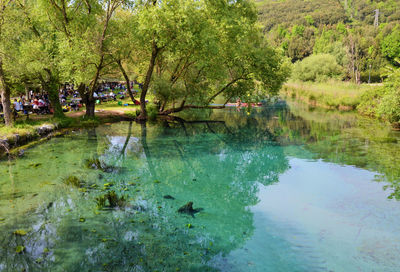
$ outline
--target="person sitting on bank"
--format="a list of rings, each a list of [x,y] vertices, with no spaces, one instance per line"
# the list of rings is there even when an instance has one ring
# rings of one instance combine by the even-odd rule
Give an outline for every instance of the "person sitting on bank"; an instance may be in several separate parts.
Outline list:
[[[33,105],[33,110],[38,110],[39,108],[39,103],[38,99],[35,98],[32,103]]]
[[[22,110],[22,106],[21,102],[18,102],[17,99],[14,99],[14,104],[13,102],[14,108],[14,109],[17,113],[18,112]]]
[[[115,94],[111,91],[109,94],[109,98],[115,100],[116,100],[116,98]]]

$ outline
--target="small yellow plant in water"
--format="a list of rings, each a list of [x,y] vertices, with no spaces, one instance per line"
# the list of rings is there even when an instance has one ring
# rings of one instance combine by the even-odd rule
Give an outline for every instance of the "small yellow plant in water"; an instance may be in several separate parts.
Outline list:
[[[14,234],[20,236],[25,236],[27,233],[28,232],[22,229],[14,231]]]

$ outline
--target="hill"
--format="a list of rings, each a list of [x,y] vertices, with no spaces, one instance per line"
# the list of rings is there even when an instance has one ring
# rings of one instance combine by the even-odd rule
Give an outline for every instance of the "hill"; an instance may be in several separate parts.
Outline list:
[[[276,47],[281,48],[285,55],[294,63],[314,54],[330,54],[335,56],[337,64],[343,67],[343,79],[351,79],[358,83],[362,81],[381,81],[385,74],[385,70],[388,65],[398,65],[393,53],[400,50],[400,6],[400,0],[373,1],[369,0],[255,0],[259,15],[259,19],[269,43]]]

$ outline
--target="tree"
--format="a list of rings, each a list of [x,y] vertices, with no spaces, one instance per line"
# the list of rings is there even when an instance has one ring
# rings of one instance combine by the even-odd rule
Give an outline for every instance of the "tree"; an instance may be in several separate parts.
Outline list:
[[[87,0],[78,1],[66,0],[42,0],[43,7],[49,14],[49,20],[58,31],[58,35],[62,37],[59,47],[61,59],[60,61],[62,78],[67,81],[71,81],[76,84],[83,100],[86,106],[86,117],[93,118],[95,110],[95,100],[93,95],[96,90],[104,68],[112,63],[112,59],[108,51],[108,47],[112,37],[108,30],[113,20],[113,16],[117,8],[127,1],[120,0],[107,0],[103,1]]]
[[[4,28],[8,26],[11,22],[8,19],[7,13],[11,7],[12,1],[10,0],[0,0],[0,47],[1,45],[0,52],[0,93],[2,100],[5,123],[8,126],[12,126],[11,106],[10,96],[11,94],[9,79],[7,75],[7,72],[4,68],[4,60],[7,55],[5,51],[8,49],[4,42],[7,41],[7,37],[5,34]]]
[[[60,59],[58,47],[59,39],[55,29],[47,22],[47,17],[40,8],[34,1],[27,1],[17,0],[18,5],[23,19],[23,23],[27,28],[19,45],[19,76],[25,80],[38,81],[44,91],[48,93],[50,102],[54,111],[54,117],[65,117],[60,104],[58,91],[61,84],[60,75],[60,67],[59,63]]]
[[[158,107],[159,113],[164,115],[190,108],[213,108],[208,105],[218,96],[224,96],[227,103],[230,98],[246,95],[257,82],[272,92],[277,91],[284,80],[286,75],[281,68],[282,61],[276,52],[267,45],[263,43],[260,29],[256,27],[257,19],[256,11],[252,3],[245,1],[232,2],[186,1],[169,1],[167,4],[163,2],[142,5],[137,20],[136,52],[142,53],[137,58],[138,75],[145,80],[141,95],[141,112],[139,119],[147,119],[145,99],[151,83],[151,89],[156,95],[159,101]]]
[[[384,38],[382,42],[382,52],[386,58],[387,57],[390,60],[392,64],[396,65],[399,63],[395,60],[400,57],[400,27],[396,26],[392,31],[390,34],[385,37]]]

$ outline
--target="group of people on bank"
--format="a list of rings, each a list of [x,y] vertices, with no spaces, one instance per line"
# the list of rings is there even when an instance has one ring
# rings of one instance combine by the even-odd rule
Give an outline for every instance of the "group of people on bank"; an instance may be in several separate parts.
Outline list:
[[[12,109],[15,119],[20,113],[28,115],[33,113],[38,114],[50,114],[54,112],[47,92],[38,93],[31,90],[25,95],[21,95],[18,97],[12,98]],[[104,83],[99,85],[93,96],[97,104],[109,101],[115,101],[118,99],[124,99],[127,95],[127,89],[125,84],[117,83]],[[73,111],[78,111],[82,106],[82,99],[79,93],[72,84],[65,83],[59,91],[59,101],[64,112]],[[2,117],[3,107],[2,103],[0,103],[0,117]],[[137,91],[133,90],[133,95],[136,95]]]

